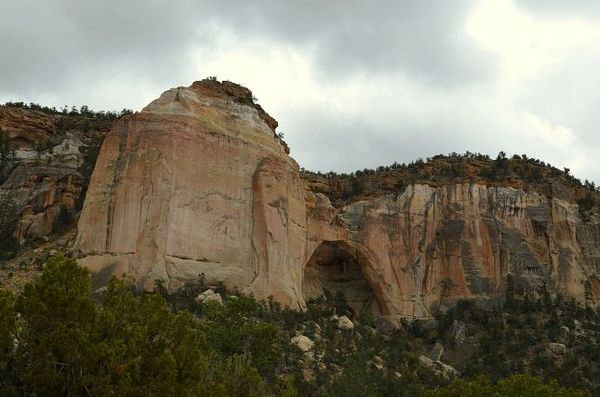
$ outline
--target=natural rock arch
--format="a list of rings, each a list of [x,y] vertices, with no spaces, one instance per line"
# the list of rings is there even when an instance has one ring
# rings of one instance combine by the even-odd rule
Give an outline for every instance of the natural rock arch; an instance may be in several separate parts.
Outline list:
[[[377,280],[378,275],[375,268],[364,252],[362,248],[346,241],[322,241],[315,249],[306,264],[304,270],[302,285],[303,297],[307,301],[324,295],[330,299],[339,293],[343,294],[351,310],[357,314],[366,310],[376,316],[390,313],[390,309]]]

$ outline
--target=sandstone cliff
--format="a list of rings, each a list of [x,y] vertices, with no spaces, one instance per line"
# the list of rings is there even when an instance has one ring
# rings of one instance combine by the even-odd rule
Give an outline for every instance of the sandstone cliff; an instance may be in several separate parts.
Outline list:
[[[583,214],[576,201],[586,194],[584,188],[571,188],[566,177],[548,188],[513,178],[508,169],[506,179],[492,182],[479,170],[478,177],[437,179],[410,171],[399,180],[380,173],[358,182],[375,186],[370,191],[335,178],[327,179],[302,174],[275,132],[278,123],[253,102],[251,91],[232,83],[206,80],[167,91],[139,113],[120,120],[103,144],[84,205],[75,246],[82,258],[81,263],[92,270],[96,287],[103,285],[111,275],[127,273],[136,279],[140,288],[152,289],[156,280],[164,280],[172,290],[204,273],[210,282],[221,282],[264,298],[270,295],[287,306],[303,307],[306,300],[317,296],[343,294],[355,310],[370,310],[376,314],[428,317],[434,304],[448,304],[459,298],[495,299],[503,294],[508,274],[514,279],[514,288],[535,293],[545,288],[582,299],[585,288],[599,298],[600,219],[594,211]],[[478,167],[467,163],[467,172]]]
[[[585,282],[589,281],[595,298],[600,296],[600,284],[597,276],[600,269],[600,226],[598,221],[583,222],[576,204],[554,198],[550,199],[538,193],[505,187],[490,187],[468,182],[438,187],[420,184],[409,185],[402,193],[385,195],[368,200],[358,201],[340,208],[333,208],[325,196],[317,194],[309,214],[308,253],[324,241],[336,242],[353,254],[374,292],[381,311],[390,314],[398,313],[420,317],[429,316],[432,305],[444,300],[448,303],[459,298],[492,298],[502,295],[507,275],[511,275],[520,291],[536,293],[545,288],[555,292],[559,291],[583,300]],[[304,279],[305,284],[319,282],[316,278]]]
[[[18,220],[14,236],[22,243],[40,239],[47,239],[55,227],[59,216],[73,218],[76,214],[77,207],[96,157],[90,154],[90,148],[98,144],[102,136],[110,127],[110,122],[77,115],[67,115],[51,109],[46,112],[32,109],[25,105],[13,106],[0,106],[0,130],[3,144],[0,156],[0,194],[9,196],[15,202]]]
[[[126,273],[134,276],[144,288],[152,288],[156,279],[166,280],[170,288],[175,288],[203,273],[210,279],[253,292],[262,297],[274,294],[284,303],[291,305],[302,301],[300,286],[303,267],[305,223],[304,189],[299,177],[297,164],[286,154],[287,148],[275,133],[276,121],[253,103],[251,91],[232,83],[205,80],[188,87],[169,90],[139,113],[121,120],[104,142],[86,199],[80,221],[76,247],[84,257],[81,262],[98,275],[96,281],[101,285],[112,274]]]

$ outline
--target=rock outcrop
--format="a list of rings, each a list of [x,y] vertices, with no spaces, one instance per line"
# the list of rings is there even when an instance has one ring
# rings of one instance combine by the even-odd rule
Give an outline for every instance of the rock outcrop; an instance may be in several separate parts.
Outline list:
[[[431,370],[436,374],[448,380],[457,379],[461,374],[453,367],[438,360],[433,360],[428,357],[422,354],[419,358],[419,363],[425,367]]]
[[[287,147],[274,132],[278,123],[253,102],[251,91],[235,84],[204,80],[186,88],[170,89],[137,114],[122,119],[107,137],[101,150],[81,216],[76,247],[83,256],[82,263],[96,274],[95,281],[101,285],[109,275],[126,273],[136,277],[140,287],[151,289],[157,279],[165,280],[168,288],[176,288],[204,273],[209,281],[221,281],[230,287],[235,286],[264,298],[272,294],[284,304],[296,306],[303,301],[300,288],[304,255],[305,221],[304,191],[296,162],[287,155]]]
[[[494,299],[504,295],[505,289],[535,293],[544,289],[560,291],[582,300],[586,287],[596,300],[600,295],[600,218],[593,214],[584,216],[569,194],[554,195],[527,190],[523,184],[489,185],[478,180],[443,183],[414,182],[387,192],[335,206],[309,180],[303,179],[287,148],[275,132],[278,123],[253,102],[251,91],[232,83],[207,80],[167,91],[138,114],[121,119],[105,140],[91,182],[79,224],[76,248],[81,253],[81,263],[91,269],[97,287],[104,285],[110,276],[126,273],[135,277],[140,288],[152,289],[157,278],[163,280],[171,290],[204,274],[209,282],[222,282],[265,299],[271,295],[282,304],[302,308],[310,297],[344,295],[353,311],[368,310],[378,315],[430,317],[432,306],[450,304],[458,298]],[[560,186],[551,191],[566,191]]]
[[[600,271],[600,225],[597,221],[583,222],[576,204],[517,189],[462,183],[439,187],[417,184],[408,186],[403,192],[354,203],[337,209],[331,206],[327,198],[317,194],[309,208],[308,247],[334,243],[353,255],[374,292],[382,312],[428,317],[432,304],[459,298],[498,297],[505,290],[507,275],[512,275],[516,290],[538,292],[546,288],[552,291],[562,291],[581,300],[584,295],[584,283],[589,280],[595,297],[600,297],[600,284],[597,276]]]
[[[59,114],[50,114],[22,107],[0,106],[0,130],[3,143],[0,155],[0,194],[9,194],[14,201],[19,212],[19,220],[14,236],[21,242],[47,238],[53,231],[59,217],[73,218],[84,187],[84,182],[87,172],[93,168],[93,164],[87,164],[86,149],[92,145],[92,135],[99,133],[91,130],[111,128],[105,123],[97,120],[91,121],[79,116],[71,116]],[[73,121],[86,121],[88,131],[83,132],[80,125],[67,123]]]
[[[5,133],[7,138],[13,147],[17,150],[22,150],[33,149],[33,146],[48,139],[55,134],[56,130],[54,117],[41,112],[25,110],[20,108],[0,107],[0,129]]]
[[[290,343],[298,347],[302,352],[306,352],[310,351],[313,347],[314,346],[314,342],[309,338],[303,335],[297,335],[291,339]]]

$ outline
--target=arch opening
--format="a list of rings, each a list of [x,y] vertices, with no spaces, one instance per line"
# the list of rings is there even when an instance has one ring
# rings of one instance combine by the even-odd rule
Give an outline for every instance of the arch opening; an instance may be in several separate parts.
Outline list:
[[[382,307],[372,286],[365,274],[363,257],[345,242],[337,241],[324,241],[319,245],[310,258],[305,267],[302,287],[305,301],[325,296],[326,300],[334,300],[341,296],[343,296],[352,314],[357,316],[366,313],[376,316],[383,314]]]

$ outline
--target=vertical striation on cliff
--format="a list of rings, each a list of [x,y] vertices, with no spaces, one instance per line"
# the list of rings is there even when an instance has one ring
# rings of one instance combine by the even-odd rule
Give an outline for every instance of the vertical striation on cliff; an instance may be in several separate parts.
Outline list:
[[[94,164],[93,148],[104,132],[110,128],[110,121],[96,118],[92,115],[61,113],[55,109],[43,108],[38,105],[26,105],[19,103],[0,107],[0,195],[6,195],[14,202],[18,220],[14,236],[21,244],[39,240],[48,240],[58,224],[74,218],[85,189],[87,178]]]
[[[344,295],[355,311],[368,310],[375,314],[428,317],[435,305],[451,303],[461,298],[492,300],[502,296],[509,274],[514,280],[514,287],[527,292],[560,291],[582,300],[585,286],[590,284],[594,298],[600,297],[600,221],[596,215],[585,217],[566,190],[555,196],[525,189],[522,184],[485,184],[481,180],[428,183],[416,181],[336,206],[315,187],[315,181],[301,177],[298,166],[275,131],[278,123],[253,101],[251,91],[234,83],[205,80],[167,91],[140,112],[120,120],[104,141],[79,221],[76,248],[81,256],[81,263],[91,269],[96,286],[104,285],[112,275],[128,274],[137,279],[139,288],[152,289],[156,280],[163,280],[169,288],[177,288],[204,272],[209,282],[220,282],[264,298],[271,296],[285,305],[302,308],[310,297]],[[379,186],[390,184],[388,180],[374,181]]]
[[[334,208],[323,195],[309,211],[309,241],[313,247],[328,241],[343,241],[368,260],[362,269],[369,269],[376,276],[368,278],[379,300],[389,314],[399,314],[420,317],[429,317],[433,305],[452,302],[462,298],[492,299],[502,297],[508,274],[512,276],[518,289],[525,293],[560,292],[583,300],[585,281],[591,282],[593,295],[598,299],[600,288],[598,280],[600,251],[596,243],[599,237],[597,221],[583,222],[577,204],[510,187],[493,187],[470,183],[458,183],[439,187],[420,184],[409,185],[402,193],[384,195]]]
[[[221,281],[264,297],[274,292],[280,300],[290,305],[301,301],[301,292],[293,287],[301,276],[301,263],[305,218],[304,194],[296,162],[287,155],[287,147],[274,132],[278,123],[254,103],[250,90],[232,83],[205,80],[167,91],[139,113],[121,120],[107,137],[100,153],[80,220],[76,247],[83,256],[82,263],[93,271],[98,285],[104,283],[109,275],[126,273],[135,277],[140,287],[151,289],[156,280],[165,280],[170,288],[176,288],[204,273],[210,281]]]

